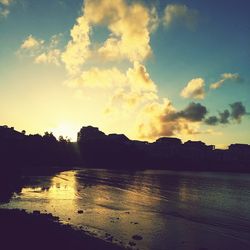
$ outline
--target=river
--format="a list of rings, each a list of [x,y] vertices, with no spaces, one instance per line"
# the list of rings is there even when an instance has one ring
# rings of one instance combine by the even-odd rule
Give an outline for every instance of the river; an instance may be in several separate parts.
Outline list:
[[[0,206],[0,207],[25,209],[30,212],[34,210],[39,210],[43,213],[50,213],[59,217],[62,222],[69,224],[94,236],[121,245],[143,250],[204,249],[226,249],[250,249],[250,174],[179,172],[156,170],[150,170],[133,172],[95,169],[81,169],[79,170],[65,171],[53,176],[31,176],[26,178],[30,179],[20,193],[14,195],[9,203]]]

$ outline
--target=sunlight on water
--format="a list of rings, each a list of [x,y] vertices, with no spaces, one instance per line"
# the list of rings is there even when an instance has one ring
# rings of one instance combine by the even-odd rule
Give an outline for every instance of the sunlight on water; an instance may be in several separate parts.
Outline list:
[[[51,181],[51,186],[48,191],[48,199],[55,200],[75,200],[77,197],[76,181],[75,172],[74,171],[68,172],[66,178],[68,179],[63,179],[66,177],[61,174],[52,178]]]
[[[59,217],[62,222],[68,223],[93,235],[120,245],[129,246],[132,241],[136,248],[144,250],[154,249],[163,250],[167,244],[170,249],[174,249],[179,244],[181,249],[198,249],[204,247],[214,249],[215,243],[219,241],[221,245],[237,246],[237,249],[250,249],[249,241],[250,215],[249,209],[250,203],[249,191],[250,187],[250,176],[243,176],[220,174],[204,174],[177,173],[166,171],[140,171],[135,173],[121,172],[106,170],[91,170],[85,169],[63,172],[55,176],[38,176],[30,177],[31,183],[27,183],[20,193],[15,195],[9,204],[3,207],[25,209],[30,212],[38,210],[44,213],[50,213]],[[138,241],[133,239],[133,235],[139,235],[144,238]]]
[[[69,171],[66,176],[62,173],[52,178],[51,177],[51,182],[50,187],[42,186],[44,187],[28,187],[22,188],[21,194],[20,195],[24,197],[36,197],[40,198],[42,197],[49,200],[73,200],[77,198],[76,182],[75,173],[74,171]]]

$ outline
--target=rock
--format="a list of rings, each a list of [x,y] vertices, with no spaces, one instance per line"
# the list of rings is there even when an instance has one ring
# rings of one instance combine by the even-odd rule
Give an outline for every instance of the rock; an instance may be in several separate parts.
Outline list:
[[[144,238],[142,236],[138,235],[134,235],[131,237],[135,240],[142,240]]]
[[[129,244],[131,246],[135,246],[137,244],[134,242],[130,241]]]
[[[136,225],[140,223],[136,222],[130,222],[130,224],[133,224]]]
[[[106,238],[106,240],[112,242],[113,240],[113,236],[110,236]]]
[[[83,214],[83,210],[78,210],[78,214]]]

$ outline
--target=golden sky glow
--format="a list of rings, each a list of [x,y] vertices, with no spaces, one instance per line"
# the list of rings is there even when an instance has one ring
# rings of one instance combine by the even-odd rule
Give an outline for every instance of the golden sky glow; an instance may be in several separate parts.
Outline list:
[[[186,140],[190,139],[199,140],[222,147],[234,142],[250,143],[250,139],[248,131],[249,121],[249,72],[246,66],[248,46],[245,42],[249,37],[245,31],[247,15],[244,6],[240,3],[233,19],[221,15],[220,7],[209,3],[190,3],[190,5],[164,1],[157,2],[117,0],[78,0],[70,4],[63,1],[59,4],[46,1],[33,6],[28,3],[22,6],[14,1],[0,1],[0,28],[3,35],[0,39],[1,44],[0,51],[0,114],[2,125],[6,124],[20,130],[26,129],[28,133],[42,133],[52,131],[56,136],[63,135],[75,140],[80,127],[88,125],[97,126],[106,133],[123,133],[133,139],[154,140],[161,136],[174,136]],[[229,28],[236,23],[243,31],[236,29],[233,36]],[[213,7],[213,13],[208,11],[209,7]]]

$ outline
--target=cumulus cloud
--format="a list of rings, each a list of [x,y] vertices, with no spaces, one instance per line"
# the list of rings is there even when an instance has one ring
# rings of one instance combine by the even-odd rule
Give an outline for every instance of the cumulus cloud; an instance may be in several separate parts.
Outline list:
[[[191,102],[186,108],[180,111],[170,114],[167,118],[168,119],[177,120],[175,119],[183,118],[190,121],[195,122],[202,121],[208,112],[206,107],[198,103]]]
[[[228,109],[227,109],[222,112],[219,112],[218,116],[211,116],[204,120],[205,124],[214,126],[220,124],[229,124],[231,120],[232,121],[237,121],[235,122],[240,123],[242,119],[242,117],[248,114],[244,105],[240,102],[236,102],[229,105],[231,110],[230,112]]]
[[[210,89],[217,89],[221,87],[224,83],[229,82],[234,82],[238,83],[242,81],[242,79],[239,74],[235,73],[234,74],[232,73],[225,73],[221,75],[221,79],[220,80],[216,82],[211,84],[210,87]]]
[[[137,135],[146,139],[164,136],[195,134],[199,133],[199,126],[204,122],[211,125],[220,123],[227,124],[230,118],[239,122],[245,111],[238,104],[231,104],[231,113],[227,110],[212,117],[206,118],[208,112],[206,107],[199,103],[192,102],[182,109],[177,111],[168,99],[161,100],[157,92],[157,86],[150,76],[143,62],[152,54],[150,43],[150,34],[159,26],[159,19],[155,8],[150,9],[139,2],[120,0],[85,0],[83,6],[83,13],[77,20],[70,32],[70,39],[62,52],[58,47],[60,37],[54,36],[47,42],[37,39],[31,35],[21,44],[21,51],[36,51],[33,55],[35,63],[49,63],[58,65],[62,63],[68,73],[68,79],[65,84],[76,89],[76,98],[83,97],[85,92],[100,90],[105,96],[102,108],[105,110],[105,114],[116,114],[118,118],[126,113],[130,118],[134,117]],[[168,26],[175,22],[184,21],[189,28],[193,27],[197,17],[197,12],[183,5],[168,5],[165,10],[164,22]],[[190,80],[180,94],[183,98],[204,99],[205,95],[205,83],[202,77]],[[101,44],[92,43],[91,36],[95,25],[106,26],[110,33],[107,39]],[[228,73],[221,76],[227,81],[238,78]],[[122,60],[126,61],[121,68],[117,62]]]
[[[61,52],[60,50],[56,48],[60,42],[61,34],[57,34],[57,35],[52,36],[50,40],[47,42],[43,41],[45,40],[39,39],[37,38],[32,35],[29,35],[22,43],[19,50],[17,52],[18,55],[23,56],[27,56],[33,58],[35,63],[38,64],[51,64],[60,65],[61,61]]]
[[[78,17],[77,22],[74,26],[71,31],[71,40],[67,45],[66,49],[62,54],[62,60],[65,64],[66,68],[70,74],[75,74],[79,72],[80,68],[79,68],[86,60],[89,56],[90,52],[89,51],[90,40],[89,36],[90,28],[88,21],[84,16],[83,16],[79,18]]]
[[[9,10],[5,8],[1,8],[1,5],[0,7],[0,17],[4,17],[5,18],[9,15],[10,11]]]
[[[110,103],[105,110],[105,113],[110,114],[108,113],[120,112],[123,108],[126,112],[133,113],[139,105],[143,105],[143,104],[152,102],[153,101],[158,99],[158,95],[152,92],[144,92],[140,93],[126,90],[121,88],[122,89],[117,89],[117,90],[112,97],[110,101]]]
[[[60,50],[57,48],[61,40],[62,35],[60,32],[59,34],[53,35],[47,43],[44,42],[42,47],[41,49],[41,53],[40,53],[34,58],[34,62],[38,64],[52,64],[57,65],[57,66],[61,64],[61,50]]]
[[[121,72],[118,68],[114,67],[106,69],[102,69],[97,67],[93,67],[86,71],[83,71],[79,77],[71,79],[66,82],[67,85],[71,87],[90,87],[95,88],[93,87],[108,88],[113,88],[118,87],[125,86],[127,80],[125,74]]]
[[[230,113],[228,110],[224,110],[224,112],[219,112],[219,122],[222,124],[228,124],[229,123]]]
[[[8,16],[10,12],[9,7],[9,5],[14,1],[12,0],[0,0],[0,18],[3,17],[4,17],[4,18]]]
[[[168,27],[175,23],[180,23],[186,26],[187,28],[194,29],[196,26],[198,18],[198,11],[190,8],[183,4],[171,4],[167,5],[164,11],[163,24],[167,27]]]
[[[213,125],[211,126],[216,125],[219,123],[219,118],[216,116],[212,116],[208,117],[205,121],[205,123],[208,125]]]
[[[138,62],[134,62],[134,66],[133,68],[129,68],[126,74],[131,87],[133,91],[137,92],[139,91],[140,92],[145,90],[148,91],[156,92],[156,85],[151,79],[146,69],[146,67]]]
[[[51,64],[60,65],[60,59],[61,51],[57,49],[52,49],[54,50],[49,50],[48,52],[44,52],[39,55],[35,58],[35,63],[40,64]]]
[[[184,110],[176,111],[169,100],[165,99],[161,101],[157,92],[157,86],[151,78],[143,62],[152,54],[150,43],[150,34],[159,26],[159,19],[156,8],[149,8],[139,2],[120,0],[115,1],[109,0],[85,0],[83,7],[83,14],[77,20],[71,31],[71,38],[62,54],[62,60],[69,74],[69,79],[66,84],[77,89],[82,88],[101,88],[105,91],[108,91],[109,98],[104,113],[110,115],[114,114],[120,116],[126,114],[131,117],[135,117],[137,135],[144,137],[150,137],[164,135],[174,135],[178,133],[189,134],[193,134],[197,133],[199,125],[207,112],[206,108],[200,104],[194,103],[190,103]],[[95,25],[102,25],[107,27],[110,33],[107,39],[101,44],[93,44],[91,40],[91,34]],[[198,99],[202,99],[205,93],[204,88],[204,80],[194,79],[194,83],[190,83],[186,91],[190,91],[185,95]],[[177,14],[180,14],[182,20],[188,21],[191,25],[191,13],[194,14],[190,9],[181,10],[177,8]],[[130,66],[126,69],[119,69],[117,61],[125,60]],[[97,65],[87,69],[86,60]],[[171,13],[172,22],[177,20],[175,14]],[[102,65],[98,67],[97,61],[101,59]],[[102,68],[105,62],[108,66],[107,68]],[[115,61],[117,65],[111,66]]]
[[[184,89],[182,90],[180,95],[185,98],[202,99],[204,99],[205,95],[205,83],[204,79],[200,78],[195,78],[188,82]]]
[[[140,93],[144,91],[157,92],[156,84],[152,81],[147,71],[145,66],[137,62],[134,62],[133,67],[129,67],[126,72],[121,71],[121,70],[114,66],[109,68],[103,69],[99,67],[92,67],[85,71],[81,72],[81,74],[75,78],[73,78],[67,82],[71,86],[79,87],[83,86],[94,87],[100,87],[104,88],[106,87],[119,88],[123,87],[129,89],[133,92],[137,92]]]
[[[23,42],[21,45],[21,49],[27,49],[25,50],[37,48],[44,44],[44,40],[42,40],[38,39],[31,35],[29,35]]]
[[[230,104],[231,110],[231,118],[235,120],[239,123],[240,123],[243,116],[247,114],[245,106],[240,102],[236,102],[232,104]]]
[[[7,6],[14,0],[0,0],[0,4]]]
[[[107,59],[114,60],[127,59],[132,62],[137,61],[142,61],[148,57],[151,53],[151,49],[149,44],[150,38],[149,24],[150,22],[150,13],[148,9],[143,6],[139,4],[126,5],[124,4],[123,10],[120,10],[119,15],[115,17],[112,17],[108,26],[111,32],[110,38],[107,39],[103,45],[98,51],[101,55],[103,57]],[[112,6],[108,11],[113,11]],[[117,6],[117,2],[113,2],[115,6]]]
[[[215,126],[213,125],[223,124],[227,124],[231,121],[229,121],[230,115],[230,113],[227,109],[222,112],[219,112],[218,116],[212,116],[208,117],[205,121],[205,124]]]
[[[218,116],[210,116],[207,118],[208,111],[206,107],[198,103],[191,102],[188,106],[181,110],[176,110],[170,101],[165,98],[163,103],[154,101],[144,106],[143,110],[139,116],[139,120],[137,124],[138,131],[141,138],[149,138],[153,139],[160,136],[189,135],[203,133],[207,133],[211,130],[200,132],[200,125],[204,124],[213,126],[221,124],[229,124],[234,121],[240,123],[243,116],[248,115],[245,106],[241,102],[237,102],[230,104],[230,111],[227,109],[222,112],[218,112]]]
[[[85,0],[83,7],[83,15],[78,18],[76,23],[71,31],[71,39],[68,43],[65,50],[62,54],[62,60],[70,74],[78,74],[86,60],[98,56],[105,60],[128,60],[132,63],[136,61],[141,62],[148,57],[152,53],[150,45],[150,33],[158,26],[158,16],[155,8],[149,9],[145,6],[139,3],[133,3],[128,4],[125,0],[119,0],[115,1],[109,0]],[[94,25],[105,25],[110,32],[109,37],[97,48],[91,47],[90,34]]]
[[[150,32],[152,32],[156,31],[160,24],[160,18],[159,18],[157,10],[155,6],[153,6],[150,11],[149,29]]]
[[[177,111],[172,104],[168,99],[164,99],[163,103],[157,102],[152,102],[144,106],[144,107],[138,118],[137,127],[140,138],[154,139],[160,136],[168,136],[194,134],[198,134],[199,122],[196,122],[202,118],[199,117],[204,115],[198,115],[200,108],[194,104],[190,104],[188,107],[181,111]],[[197,111],[191,111],[192,109]],[[202,114],[205,111],[201,111]]]
[[[116,110],[118,107],[119,109],[126,108],[124,109],[131,108],[129,109],[135,108],[138,106],[154,100],[158,100],[157,89],[156,84],[153,82],[148,73],[145,66],[135,61],[134,66],[129,68],[123,76],[123,80],[124,80],[123,84],[119,84],[118,85],[119,81],[114,81],[113,89],[115,89],[114,93],[111,97],[110,102],[106,110],[110,112]]]

